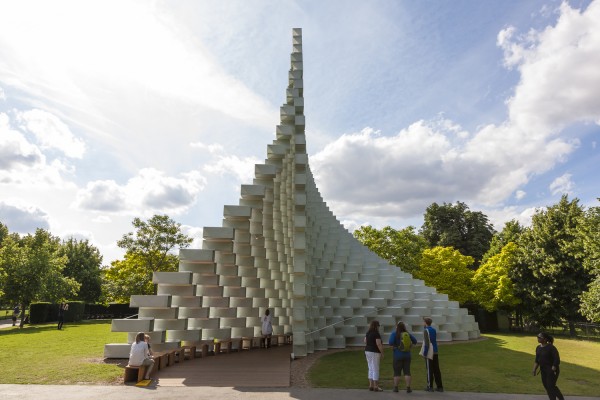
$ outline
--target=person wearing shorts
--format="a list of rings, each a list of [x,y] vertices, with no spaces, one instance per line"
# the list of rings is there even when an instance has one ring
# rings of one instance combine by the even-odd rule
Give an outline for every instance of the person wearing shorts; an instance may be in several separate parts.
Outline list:
[[[406,392],[411,394],[411,374],[410,370],[411,360],[411,354],[410,347],[418,342],[412,334],[410,334],[407,330],[404,322],[400,321],[397,325],[396,329],[390,336],[389,341],[389,345],[393,347],[393,354],[394,386],[393,391],[398,393],[398,387],[402,373],[404,374],[406,386]],[[407,334],[411,344],[406,344],[403,340],[406,336]]]

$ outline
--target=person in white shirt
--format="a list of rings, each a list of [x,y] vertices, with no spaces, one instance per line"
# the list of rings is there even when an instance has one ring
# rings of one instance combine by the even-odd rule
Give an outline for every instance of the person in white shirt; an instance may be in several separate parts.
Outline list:
[[[270,314],[270,310],[267,308],[265,312],[265,315],[261,318],[262,322],[262,330],[261,328],[262,334],[261,347],[269,348],[271,344],[271,339],[273,330],[272,325],[272,318]]]
[[[145,342],[145,332],[139,332],[136,336],[136,341],[132,344],[130,354],[129,361],[129,365],[132,366],[146,367],[146,373],[145,379],[150,379],[150,375],[153,369],[154,364],[154,360],[151,358],[148,343]]]

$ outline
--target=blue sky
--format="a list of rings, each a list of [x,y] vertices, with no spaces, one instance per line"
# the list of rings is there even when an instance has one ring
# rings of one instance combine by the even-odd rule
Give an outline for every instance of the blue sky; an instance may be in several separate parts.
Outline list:
[[[598,206],[598,141],[600,108],[600,1],[297,1],[21,1],[0,3],[0,219],[12,231],[27,233],[40,226],[61,237],[89,238],[101,251],[106,265],[123,254],[115,242],[132,228],[131,219],[164,212],[183,225],[199,246],[203,226],[220,226],[224,205],[238,203],[240,183],[251,183],[254,167],[266,157],[266,145],[272,141],[287,83],[292,27],[303,27],[306,133],[310,165],[323,198],[350,231],[362,224],[420,227],[425,209],[433,202],[464,202],[489,216],[498,230],[511,218],[528,224],[535,209],[556,203],[563,193],[579,198],[585,206]]]

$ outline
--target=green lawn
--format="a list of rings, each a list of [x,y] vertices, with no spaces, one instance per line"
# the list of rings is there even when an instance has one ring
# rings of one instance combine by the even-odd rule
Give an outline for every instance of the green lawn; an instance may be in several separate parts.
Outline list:
[[[0,330],[0,364],[2,371],[0,375],[0,384],[107,384],[116,383],[122,375],[122,369],[116,364],[105,363],[103,359],[104,343],[118,343],[127,341],[126,333],[110,333],[110,321],[90,321],[77,323],[66,323],[63,330],[56,330],[56,324],[47,324],[27,326],[21,330],[17,327]]]
[[[440,362],[444,387],[451,391],[515,393],[545,394],[539,376],[533,377],[531,373],[537,340],[535,335],[488,334],[483,341],[440,345]],[[558,383],[564,395],[598,396],[600,392],[600,343],[558,338],[554,341],[561,354],[561,372]],[[325,356],[318,360],[309,372],[309,378],[313,386],[322,387],[368,388],[367,367],[363,351],[354,351],[350,350]],[[418,355],[419,347],[414,347],[412,354],[411,372],[413,380],[412,389],[422,390],[426,385],[424,360]],[[392,389],[393,375],[391,349],[386,349],[380,372],[382,388]]]

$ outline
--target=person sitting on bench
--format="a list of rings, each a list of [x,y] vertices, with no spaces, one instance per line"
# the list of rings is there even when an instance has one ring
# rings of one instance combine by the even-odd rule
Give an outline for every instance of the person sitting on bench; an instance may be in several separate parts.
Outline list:
[[[145,339],[144,339],[148,346],[148,351],[151,359],[152,358],[153,360],[154,356],[151,347],[151,342],[150,344],[151,339],[149,335],[147,334],[145,334]]]
[[[136,341],[132,344],[130,353],[129,362],[129,366],[140,367],[146,367],[146,371],[145,378],[146,380],[150,379],[150,375],[152,371],[154,365],[154,361],[151,357],[149,349],[148,343],[145,342],[145,332],[139,332],[136,336]]]

